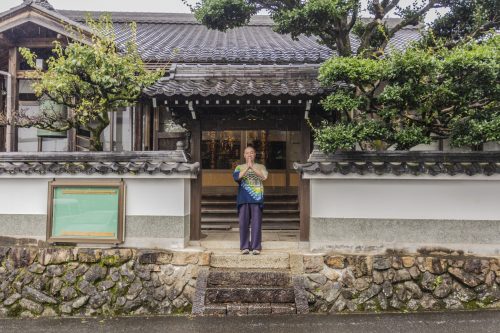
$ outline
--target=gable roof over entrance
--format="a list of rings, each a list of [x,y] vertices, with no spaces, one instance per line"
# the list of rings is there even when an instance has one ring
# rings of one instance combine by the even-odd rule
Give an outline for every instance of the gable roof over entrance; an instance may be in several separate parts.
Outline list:
[[[297,96],[302,95],[312,96],[322,94],[324,90],[317,79],[317,73],[319,66],[314,64],[290,65],[201,65],[179,64],[173,66],[167,76],[145,90],[145,93],[151,96],[161,95],[172,96],[183,96],[187,97],[199,95],[204,97],[211,96],[223,96],[234,95],[238,96],[249,95],[259,96],[268,95],[276,96],[283,95]]]

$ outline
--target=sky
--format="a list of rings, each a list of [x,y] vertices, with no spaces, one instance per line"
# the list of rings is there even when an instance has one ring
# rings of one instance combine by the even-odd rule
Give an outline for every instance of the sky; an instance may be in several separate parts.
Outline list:
[[[153,12],[190,13],[189,8],[184,5],[181,0],[104,0],[82,0],[78,1],[74,0],[48,0],[56,9],[81,10],[108,11]],[[0,0],[0,13],[22,3],[22,0]],[[428,14],[425,21],[430,22],[436,17],[436,13],[433,12]],[[414,0],[402,0],[402,4],[411,4]],[[194,0],[190,0],[191,3],[197,2]]]

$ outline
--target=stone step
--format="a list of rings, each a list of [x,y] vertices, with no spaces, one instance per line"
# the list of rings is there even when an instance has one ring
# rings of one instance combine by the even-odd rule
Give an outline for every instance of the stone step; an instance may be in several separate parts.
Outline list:
[[[220,217],[216,217],[206,216],[204,215],[201,220],[202,223],[238,223],[238,217],[235,213],[234,216],[226,217],[228,216]],[[299,223],[300,221],[300,217],[266,217],[264,216],[262,220],[264,224],[265,223]]]
[[[202,195],[202,200],[205,201],[226,201],[231,200],[235,201],[237,195],[236,190],[234,194],[206,194]],[[284,201],[297,200],[298,195],[296,194],[283,194],[265,193],[265,199],[269,201]]]
[[[210,266],[216,268],[250,268],[259,269],[263,268],[280,269],[289,269],[289,253],[276,252],[262,253],[259,255],[243,255],[239,253],[212,253],[210,260]]]
[[[237,214],[237,210],[233,207],[232,209],[223,209],[216,207],[218,208],[202,208],[201,211],[202,214],[208,214],[235,215]],[[263,216],[270,215],[272,216],[278,214],[298,214],[300,211],[297,209],[272,209],[274,210],[267,209],[269,210],[264,210],[263,215]]]
[[[205,297],[205,304],[224,303],[232,303],[230,302],[239,303],[295,303],[294,287],[258,287],[254,286],[224,287],[218,287],[207,287]]]
[[[298,206],[298,201],[294,200],[295,201],[278,201],[272,202],[265,201],[265,209],[279,208],[280,209],[296,209]],[[214,207],[221,207],[236,210],[236,203],[235,199],[228,201],[202,201],[201,206],[205,208]]]
[[[297,314],[296,308],[294,303],[229,303],[227,304],[208,304],[205,308],[204,314],[206,315],[227,316],[263,315],[275,314],[273,315],[292,314]]]
[[[233,250],[239,249],[239,240],[208,240],[202,239],[199,241],[199,245],[205,248],[210,249],[222,249]],[[283,249],[288,251],[291,249],[299,249],[300,244],[298,240],[296,241],[292,240],[288,241],[272,240],[267,241],[263,241],[261,246],[265,249],[274,251]],[[270,266],[268,267],[247,267],[250,268],[276,268]],[[282,230],[292,230],[286,228],[285,229],[285,225]],[[266,229],[263,225],[263,229],[266,230]],[[263,255],[262,252],[259,256]],[[228,267],[226,266],[219,266],[222,267]],[[219,267],[218,265],[213,267]],[[241,267],[240,265],[235,267]],[[283,268],[281,267],[275,267],[278,268]]]
[[[300,222],[272,222],[268,223],[263,221],[262,230],[300,230]],[[229,230],[233,228],[238,228],[239,224],[237,222],[221,223],[215,222],[203,223],[203,221],[201,226],[202,230]]]
[[[291,285],[291,276],[289,271],[285,270],[268,270],[246,269],[213,269],[209,272],[207,285],[210,287],[219,286],[240,286],[244,285],[249,286],[265,286],[286,287]]]
[[[274,212],[270,211],[264,213],[262,218],[264,223],[265,220],[269,223],[296,222],[300,218],[299,212]],[[219,219],[222,221],[234,221],[238,220],[238,215],[234,212],[202,212],[202,220],[212,220]]]

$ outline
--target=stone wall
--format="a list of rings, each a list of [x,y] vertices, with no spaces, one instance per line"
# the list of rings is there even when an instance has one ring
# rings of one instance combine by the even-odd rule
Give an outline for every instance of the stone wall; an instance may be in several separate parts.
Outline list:
[[[190,314],[195,295],[196,281],[201,270],[210,267],[211,252],[126,249],[58,248],[13,245],[0,247],[0,317],[69,316],[164,314]],[[500,258],[481,258],[453,254],[401,255],[395,254],[376,256],[363,255],[315,254],[291,254],[289,258],[290,273],[304,282],[304,289],[300,288],[307,298],[310,312],[323,313],[399,311],[420,311],[492,308],[500,308]]]
[[[304,256],[303,263],[304,279],[311,312],[332,313],[363,311],[371,312],[390,311],[422,311],[451,309],[455,310],[489,308],[500,308],[500,258],[490,258],[466,257],[457,255],[407,256],[394,255],[374,256],[346,256],[338,255],[316,256]]]
[[[152,250],[118,249],[52,248],[20,247],[0,247],[0,316],[20,317],[43,316],[77,316],[135,314],[171,314],[190,313],[193,299],[198,268],[209,263],[209,254],[201,252],[176,252]]]

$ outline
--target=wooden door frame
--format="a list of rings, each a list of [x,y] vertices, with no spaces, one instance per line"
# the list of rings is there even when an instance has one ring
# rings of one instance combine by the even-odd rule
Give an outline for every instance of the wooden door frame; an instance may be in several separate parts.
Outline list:
[[[300,220],[300,241],[305,242],[309,241],[310,233],[309,235],[310,221],[310,180],[301,177],[299,181],[299,198]],[[301,163],[307,162],[311,152],[311,130],[308,123],[307,124],[306,119],[302,118],[301,123]]]
[[[191,148],[191,158],[193,162],[200,162],[200,170],[196,178],[191,180],[190,197],[190,240],[197,241],[201,239],[201,210],[202,188],[201,152],[201,142],[202,136],[200,121],[195,119],[191,123],[191,140],[190,144]]]

